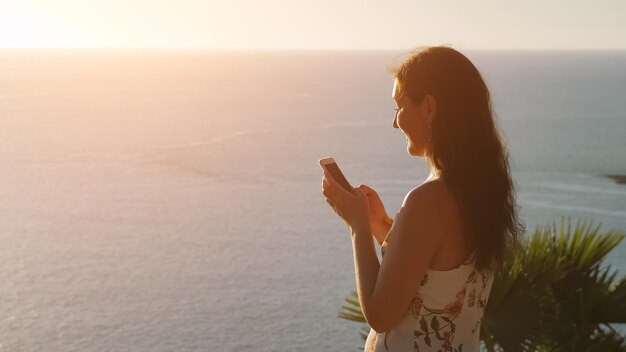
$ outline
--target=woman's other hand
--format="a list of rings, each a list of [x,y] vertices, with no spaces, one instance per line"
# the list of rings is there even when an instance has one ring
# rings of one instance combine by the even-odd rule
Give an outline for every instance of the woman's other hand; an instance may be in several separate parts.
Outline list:
[[[368,186],[363,184],[362,183],[359,187],[367,197],[369,205],[370,224],[373,233],[379,244],[383,242],[390,227],[384,220],[386,218],[387,214],[381,199],[376,191]]]

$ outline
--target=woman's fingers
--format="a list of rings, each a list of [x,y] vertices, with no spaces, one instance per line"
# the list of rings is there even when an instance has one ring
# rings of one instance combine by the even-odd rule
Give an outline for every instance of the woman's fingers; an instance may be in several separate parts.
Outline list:
[[[322,192],[328,202],[331,197],[332,199],[331,192],[331,188],[327,180],[322,180]]]
[[[361,188],[363,190],[366,195],[375,194],[376,194],[376,191],[368,186],[364,184],[362,184],[358,187]]]
[[[326,199],[327,203],[333,207],[334,210],[334,206],[330,200],[331,195],[330,188],[330,184],[326,177],[323,177],[322,180],[322,192]]]
[[[326,201],[336,214],[341,215],[340,213],[331,201],[327,198],[326,197]]]
[[[328,198],[329,194],[330,196],[334,196],[335,192],[335,184],[334,180],[331,180],[330,176],[325,170],[324,172],[324,176],[322,179],[322,184],[324,185],[324,189],[326,192],[325,194]]]
[[[362,183],[359,187],[363,192],[364,194],[369,196],[369,195],[373,193],[371,188],[363,184]]]
[[[334,186],[329,179],[330,176],[325,172],[324,171],[324,175],[322,178],[322,184],[323,192],[326,201],[333,210],[337,215],[342,216],[340,212],[338,210],[333,201],[330,200],[336,196],[333,191],[334,187]]]
[[[324,169],[324,175],[322,179],[323,193],[326,198],[327,203],[331,206],[338,215],[342,216],[341,212],[339,212],[336,203],[343,204],[348,197],[353,195],[336,182],[328,172]]]
[[[324,177],[323,179],[325,183],[325,188],[329,194],[331,198],[335,199],[336,198],[340,197],[344,197],[350,193],[337,183],[332,177],[325,169],[324,172]]]

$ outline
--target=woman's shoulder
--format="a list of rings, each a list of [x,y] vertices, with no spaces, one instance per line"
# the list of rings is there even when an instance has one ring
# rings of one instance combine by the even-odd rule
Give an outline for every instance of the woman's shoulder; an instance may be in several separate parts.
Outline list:
[[[431,179],[410,190],[405,197],[403,205],[408,203],[415,204],[428,204],[431,206],[450,206],[453,202],[452,194],[443,179],[439,178]]]
[[[410,190],[405,197],[397,217],[403,220],[401,222],[410,227],[418,227],[424,229],[428,228],[432,230],[441,230],[445,228],[445,224],[450,217],[452,207],[451,206],[445,185],[441,181],[433,180],[424,183]]]
[[[461,209],[444,180],[440,179],[434,179],[423,183],[410,191],[405,201],[411,205],[407,207],[407,211],[411,213],[410,217],[416,219],[421,218],[421,224],[430,231],[440,237],[442,246],[430,265],[431,270],[446,271],[457,267],[468,258],[470,252],[463,224],[463,215]]]
[[[430,218],[434,225],[447,233],[453,233],[460,223],[462,218],[462,212],[460,206],[445,182],[441,179],[434,179],[423,183],[408,192],[403,203],[403,208],[415,216],[419,214]]]

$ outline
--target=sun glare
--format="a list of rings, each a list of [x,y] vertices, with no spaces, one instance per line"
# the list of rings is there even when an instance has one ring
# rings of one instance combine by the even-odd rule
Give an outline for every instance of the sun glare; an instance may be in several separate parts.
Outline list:
[[[471,2],[455,1],[448,3],[431,2],[427,6],[411,0],[399,0],[392,5],[385,3],[369,3],[365,6],[360,0],[300,2],[284,0],[267,0],[262,2],[250,0],[139,0],[109,1],[1,0],[0,5],[0,48],[53,47],[122,48],[261,49],[403,49],[421,45],[451,44],[459,48],[484,49],[560,49],[571,48],[592,49],[623,48],[624,22],[620,16],[625,10],[623,3],[616,2],[611,6],[590,7],[583,3],[578,4],[565,0],[554,0],[539,11],[523,2],[509,2],[496,6],[478,6]]]
[[[81,46],[89,38],[89,34],[79,31],[72,27],[71,22],[66,18],[66,14],[51,9],[33,5],[27,2],[8,1],[0,5],[0,47],[18,48],[73,47]]]

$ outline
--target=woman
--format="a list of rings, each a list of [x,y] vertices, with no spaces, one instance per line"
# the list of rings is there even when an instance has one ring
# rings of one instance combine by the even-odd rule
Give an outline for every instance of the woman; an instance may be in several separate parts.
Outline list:
[[[447,46],[417,48],[399,67],[393,68],[394,82],[392,97],[397,106],[392,126],[405,133],[409,155],[425,157],[431,173],[423,183],[408,192],[394,221],[389,218],[376,191],[365,185],[355,188],[355,196],[342,188],[326,171],[322,180],[324,196],[329,204],[351,229],[357,290],[361,309],[371,329],[365,344],[365,351],[479,351],[480,324],[489,295],[495,272],[517,242],[525,226],[518,218],[506,147],[495,124],[488,89],[476,67],[461,53]],[[382,262],[378,263],[372,234],[381,246]]]

